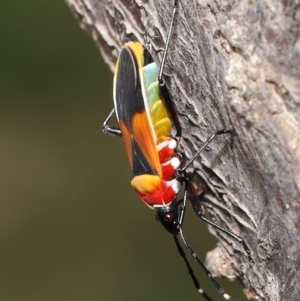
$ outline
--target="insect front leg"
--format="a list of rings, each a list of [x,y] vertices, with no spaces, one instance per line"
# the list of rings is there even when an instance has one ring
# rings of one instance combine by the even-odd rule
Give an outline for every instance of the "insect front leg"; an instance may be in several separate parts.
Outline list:
[[[190,183],[189,182],[187,189],[188,189],[189,199],[191,203],[193,209],[197,216],[201,218],[204,221],[214,227],[230,236],[243,245],[244,248],[247,254],[248,258],[250,262],[254,262],[251,256],[251,252],[250,250],[242,238],[229,230],[217,224],[206,218],[202,209],[201,204],[201,195],[199,196],[194,186]]]
[[[121,130],[118,128],[109,126],[108,123],[110,120],[115,111],[114,107],[109,114],[108,114],[103,123],[102,128],[103,133],[108,134],[115,136],[121,137],[122,135]]]
[[[187,200],[190,196],[190,193],[193,192],[198,197],[196,190],[192,185],[186,177],[185,180],[185,188],[183,200],[178,201],[181,203],[179,219],[178,221],[179,223],[178,231],[179,229],[179,234],[184,245],[186,249],[193,258],[201,267],[204,271],[207,276],[212,282],[216,288],[219,293],[223,296],[225,300],[230,301],[236,301],[229,295],[228,295],[222,287],[215,279],[199,258],[187,241],[182,229],[183,221],[186,208]],[[195,287],[202,296],[208,301],[214,301],[204,291],[201,286],[199,282],[195,276],[193,270],[190,265],[180,244],[179,243],[176,235],[173,235],[178,251],[180,255],[184,261]],[[201,208],[201,212],[203,213]],[[202,207],[199,205],[200,208]]]

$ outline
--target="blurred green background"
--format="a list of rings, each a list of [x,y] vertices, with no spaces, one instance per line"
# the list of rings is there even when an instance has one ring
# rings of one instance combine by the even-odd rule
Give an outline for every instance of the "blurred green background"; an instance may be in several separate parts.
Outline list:
[[[185,267],[178,255],[171,236],[155,221],[154,213],[141,203],[130,186],[131,174],[121,139],[103,135],[101,129],[102,121],[112,106],[112,74],[104,63],[90,36],[83,32],[63,0],[47,1],[30,0],[24,1],[3,1],[1,8],[1,26],[0,137],[1,186],[0,213],[0,301],[89,300],[202,300],[193,288]],[[188,214],[185,227],[188,238],[203,260],[207,251],[213,248],[216,242],[207,230],[207,226],[192,214]],[[204,287],[217,301],[222,299],[197,265],[192,264]],[[240,300],[244,300],[240,286],[222,280],[228,292]]]

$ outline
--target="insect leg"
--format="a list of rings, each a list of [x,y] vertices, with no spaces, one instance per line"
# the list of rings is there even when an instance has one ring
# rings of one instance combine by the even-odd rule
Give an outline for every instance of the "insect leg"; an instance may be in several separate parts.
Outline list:
[[[173,235],[177,248],[177,249],[187,268],[189,274],[192,279],[194,285],[198,292],[203,295],[204,298],[208,301],[215,301],[209,297],[204,291],[201,287],[199,282],[194,274],[194,272],[189,263],[176,235]],[[178,220],[180,231],[181,231],[182,226],[185,213],[188,196],[187,186],[185,186],[184,196],[182,200],[178,201],[177,204],[181,204],[180,209],[179,220]]]
[[[209,271],[198,257],[191,247],[188,243],[183,233],[182,226],[186,208],[187,200],[187,199],[191,199],[189,198],[192,191],[194,196],[196,196],[197,195],[194,187],[189,182],[188,178],[185,178],[185,186],[184,195],[183,199],[182,204],[180,207],[179,224],[179,233],[181,237],[181,239],[187,250],[190,254],[197,262],[199,264],[206,274],[210,279],[218,291],[226,300],[231,301],[236,301],[230,295],[226,294],[224,290],[220,284],[216,281]],[[198,291],[203,295],[205,299],[210,301],[211,299],[203,290],[200,286],[199,289],[194,282],[194,284]],[[180,251],[178,245],[177,246],[178,241],[177,241],[176,245],[181,256],[184,260],[186,263],[185,255],[182,249]],[[186,264],[190,274],[193,280],[194,281],[193,274],[191,274],[188,265]],[[193,208],[194,208],[193,202],[192,204]],[[183,253],[184,255],[181,254]]]
[[[176,13],[178,8],[178,0],[174,0],[174,2],[172,16],[166,41],[161,64],[158,79],[159,85],[161,86],[165,84],[162,78],[166,58],[169,45],[170,37],[171,39],[171,34],[175,18]]]
[[[216,136],[226,134],[233,134],[236,132],[232,129],[225,129],[217,131],[210,136],[203,145],[184,166],[178,169],[177,172],[179,174],[183,174],[188,167],[197,159],[200,154],[210,142],[216,138]]]
[[[197,216],[201,218],[202,220],[230,236],[243,245],[244,248],[248,256],[249,261],[253,263],[253,259],[252,259],[250,250],[242,238],[229,230],[220,226],[217,224],[206,218],[202,209],[201,205],[201,201],[200,197],[195,190],[195,189],[192,184],[185,184],[188,185],[189,195],[189,199],[193,208],[193,209]]]
[[[107,124],[110,120],[115,111],[114,107],[109,114],[107,116],[104,121],[102,126],[102,130],[105,134],[109,134],[114,136],[118,136],[121,137],[122,135],[121,130],[119,128],[111,127]]]
[[[176,108],[174,103],[170,96],[164,80],[162,79],[163,75],[168,49],[175,17],[178,7],[178,0],[174,0],[174,2],[172,16],[166,41],[163,53],[163,57],[161,63],[158,78],[158,82],[160,89],[160,90],[164,97],[164,99],[167,104],[167,106],[172,117],[176,130],[176,137],[178,140],[181,136],[181,128]]]

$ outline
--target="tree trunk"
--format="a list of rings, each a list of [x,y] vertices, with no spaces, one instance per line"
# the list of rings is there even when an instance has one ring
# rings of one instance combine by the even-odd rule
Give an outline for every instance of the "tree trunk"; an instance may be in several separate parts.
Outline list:
[[[259,1],[181,0],[176,18],[167,59],[167,66],[164,78],[177,108],[183,133],[179,149],[190,158],[211,133],[220,129],[234,127],[236,135],[221,136],[215,139],[188,171],[199,190],[205,190],[204,204],[212,220],[244,238],[245,242],[250,249],[254,263],[250,263],[242,246],[223,233],[210,228],[219,240],[218,248],[209,254],[205,263],[214,276],[239,277],[244,284],[247,297],[254,300],[291,301],[300,299],[300,209],[299,205],[300,171],[300,1],[266,0]],[[127,41],[138,41],[146,45],[158,63],[160,62],[172,13],[173,0],[66,0],[79,20],[82,27],[91,34],[106,61],[113,70],[120,49]]]

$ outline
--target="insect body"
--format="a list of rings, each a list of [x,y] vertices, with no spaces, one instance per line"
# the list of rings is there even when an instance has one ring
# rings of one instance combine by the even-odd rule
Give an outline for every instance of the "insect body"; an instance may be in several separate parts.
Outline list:
[[[194,156],[182,166],[183,156],[175,151],[181,135],[181,129],[176,111],[165,84],[162,78],[165,61],[173,23],[179,0],[175,0],[171,23],[160,69],[157,66],[147,49],[141,44],[137,42],[130,42],[124,45],[120,53],[116,66],[114,81],[114,108],[103,122],[103,132],[118,136],[122,136],[133,174],[131,184],[145,204],[156,211],[156,216],[167,231],[173,234],[179,253],[183,258],[196,288],[207,300],[211,300],[201,288],[187,260],[177,237],[179,235],[187,250],[200,265],[222,295],[227,300],[234,301],[217,282],[199,259],[188,243],[182,230],[183,221],[186,208],[187,200],[191,202],[193,209],[200,218],[236,239],[243,244],[249,255],[249,251],[242,239],[233,233],[213,223],[204,216],[198,194],[186,175],[186,169],[199,155],[202,151],[216,136],[233,132],[233,130],[221,130],[212,134]],[[112,127],[107,124],[115,112],[119,124],[119,128]],[[183,200],[176,200],[177,195],[182,184],[185,185]]]
[[[118,119],[122,135],[134,177],[131,184],[143,200],[149,207],[164,206],[169,205],[175,198],[180,188],[181,184],[179,180],[175,177],[175,173],[180,164],[179,157],[173,152],[178,143],[171,136],[171,131],[173,126],[173,122],[158,84],[158,69],[156,64],[152,59],[147,50],[139,43],[128,43],[122,48],[117,65],[114,83],[114,103],[116,115]],[[130,78],[132,86],[124,83]]]

